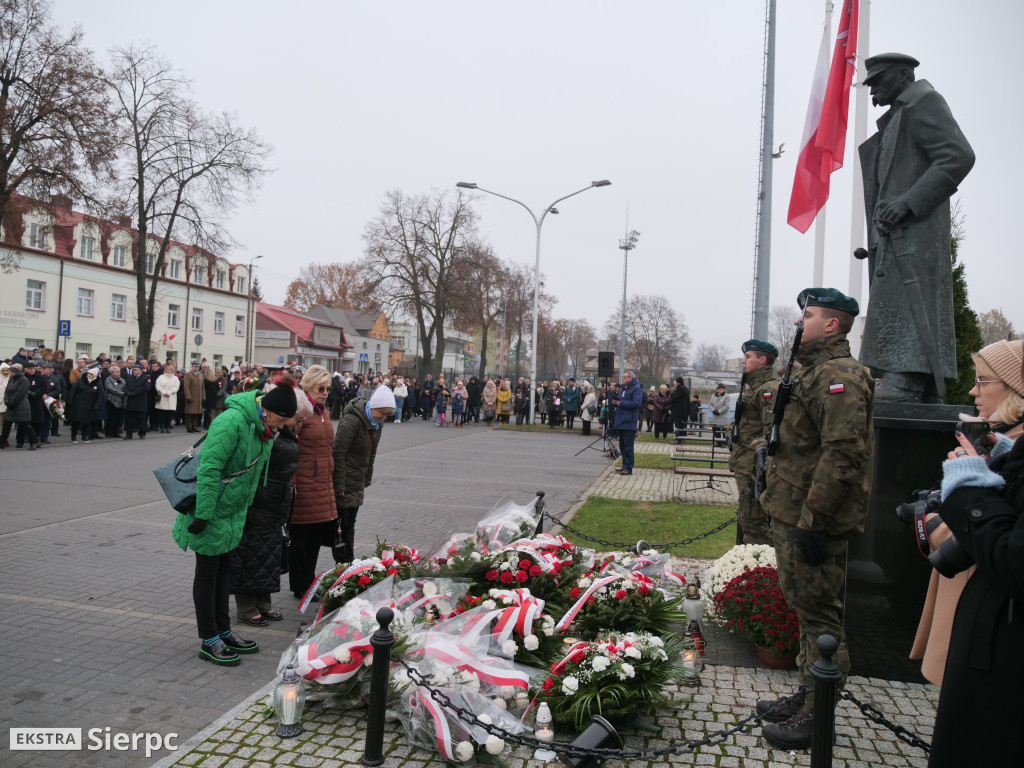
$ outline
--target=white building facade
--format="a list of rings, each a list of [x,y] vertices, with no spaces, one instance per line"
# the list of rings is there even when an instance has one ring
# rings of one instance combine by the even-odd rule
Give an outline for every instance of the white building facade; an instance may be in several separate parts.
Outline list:
[[[134,355],[139,333],[136,303],[137,288],[134,231],[128,226],[99,221],[59,205],[35,208],[24,214],[10,232],[2,232],[1,254],[18,267],[0,277],[0,358],[12,356],[20,347],[39,346],[65,350],[68,359],[84,355],[92,359],[103,351],[112,357]],[[247,268],[179,243],[170,244],[157,290],[150,352],[163,362],[169,356],[180,366],[194,358],[228,366],[243,359],[249,327],[249,277]],[[157,244],[150,240],[145,267],[151,274],[155,266]]]

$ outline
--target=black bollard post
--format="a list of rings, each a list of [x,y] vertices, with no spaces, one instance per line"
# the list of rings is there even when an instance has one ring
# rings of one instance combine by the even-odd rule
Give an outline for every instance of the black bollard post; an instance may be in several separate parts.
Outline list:
[[[817,643],[821,658],[812,665],[811,674],[815,681],[813,715],[813,729],[811,749],[811,768],[830,768],[832,764],[832,754],[835,724],[834,720],[837,697],[837,684],[843,679],[838,666],[833,658],[838,648],[837,638],[827,634],[819,637]]]
[[[537,498],[536,507],[535,507],[537,514],[537,525],[534,534],[534,536],[540,535],[543,531],[544,516],[543,511],[545,506],[544,501],[545,491],[536,491]]]
[[[390,631],[389,626],[394,617],[393,611],[386,607],[378,610],[376,617],[380,627],[372,634],[370,642],[373,649],[373,660],[371,670],[371,682],[364,751],[362,763],[368,766],[379,766],[384,762],[383,745],[388,678],[391,657],[390,652],[396,641],[394,634]]]

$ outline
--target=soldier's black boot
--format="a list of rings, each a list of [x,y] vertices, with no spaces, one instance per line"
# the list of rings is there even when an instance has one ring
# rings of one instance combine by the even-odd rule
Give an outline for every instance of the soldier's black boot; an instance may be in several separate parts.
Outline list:
[[[782,723],[770,723],[764,726],[762,732],[765,739],[775,747],[786,750],[807,749],[811,746],[813,734],[813,714],[810,707],[803,707],[795,716]]]
[[[805,695],[802,691],[789,700],[761,700],[756,703],[756,713],[761,716],[763,720],[772,723],[779,723],[787,721],[798,714],[805,704]]]

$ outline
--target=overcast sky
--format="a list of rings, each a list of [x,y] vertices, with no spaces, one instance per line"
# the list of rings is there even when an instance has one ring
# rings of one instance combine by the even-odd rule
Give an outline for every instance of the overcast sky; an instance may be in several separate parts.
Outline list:
[[[390,188],[415,195],[469,181],[523,201],[536,211],[599,178],[613,183],[565,201],[544,223],[540,263],[547,290],[557,296],[556,316],[588,319],[600,329],[621,299],[623,254],[617,245],[629,227],[642,233],[629,262],[628,293],[664,294],[685,315],[694,343],[721,343],[734,350],[750,335],[765,3],[761,0],[621,2],[338,1],[180,0],[172,4],[117,0],[55,0],[55,17],[63,25],[79,24],[103,62],[111,45],[150,41],[195,80],[195,95],[205,109],[234,111],[275,147],[274,167],[256,201],[233,219],[230,230],[243,246],[227,258],[243,263],[260,253],[259,273],[268,301],[280,303],[288,283],[305,263],[354,260],[362,255],[362,231]],[[870,52],[903,51],[922,61],[916,73],[943,94],[979,159],[958,194],[968,236],[962,248],[974,310],[1002,309],[1018,329],[1024,328],[1024,303],[1014,299],[1024,268],[1011,232],[1021,218],[1018,189],[1022,175],[1020,87],[1009,85],[1019,68],[1019,32],[1024,26],[1024,4],[1016,0],[954,1],[877,0],[871,4]],[[771,304],[793,304],[797,293],[812,282],[814,228],[802,236],[785,221],[825,10],[823,0],[778,0],[774,134],[785,153],[774,164],[772,232]],[[848,292],[854,152],[851,124],[845,167],[832,176],[824,283]],[[480,195],[480,231],[501,257],[533,265],[536,228],[525,211],[507,200]],[[869,107],[868,136],[883,110]]]

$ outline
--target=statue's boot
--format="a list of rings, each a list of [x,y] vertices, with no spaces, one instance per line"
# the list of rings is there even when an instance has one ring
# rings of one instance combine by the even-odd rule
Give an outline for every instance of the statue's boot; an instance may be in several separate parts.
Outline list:
[[[938,396],[933,377],[929,374],[893,372],[885,372],[880,383],[875,392],[875,401],[882,401],[936,404],[942,402],[942,398]]]

